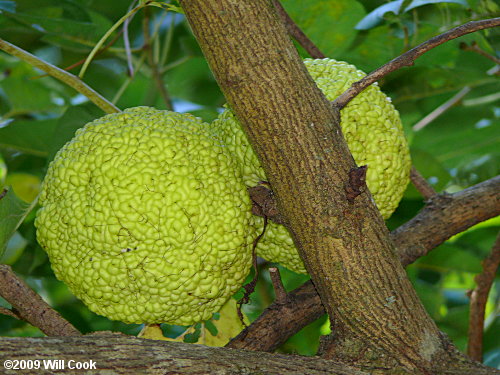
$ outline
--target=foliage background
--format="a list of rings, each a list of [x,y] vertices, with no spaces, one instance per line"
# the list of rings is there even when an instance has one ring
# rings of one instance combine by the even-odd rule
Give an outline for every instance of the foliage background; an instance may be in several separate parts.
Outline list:
[[[380,84],[400,111],[410,144],[414,165],[438,191],[455,192],[497,175],[499,171],[499,155],[500,95],[498,89],[499,67],[483,56],[460,48],[460,42],[475,42],[487,53],[500,58],[500,31],[495,29],[472,34],[447,43],[419,58],[413,67],[403,69],[388,76]],[[133,55],[128,59],[121,26],[107,41],[115,41],[94,59],[84,77],[84,81],[120,108],[144,105],[165,109],[168,105],[159,93],[153,72],[158,70],[176,111],[193,113],[209,122],[216,117],[225,101],[183,16],[157,7],[148,7],[136,13],[127,28]],[[422,1],[342,0],[283,0],[283,4],[292,17],[328,57],[347,61],[368,72],[431,37],[470,20],[499,16],[500,8],[493,0]],[[15,58],[0,51],[0,186],[12,186],[17,196],[28,202],[35,198],[48,164],[58,149],[73,136],[75,130],[104,113],[72,89]],[[19,0],[0,2],[0,37],[59,67],[81,64],[68,70],[77,75],[83,61],[106,31],[130,9],[130,2],[111,2],[88,0]],[[474,287],[474,276],[481,271],[481,261],[489,252],[500,227],[500,220],[496,218],[480,224],[453,238],[407,269],[411,279],[431,316],[462,351],[467,343],[468,303],[466,292]],[[35,210],[27,216],[7,245],[7,249],[0,262],[8,264],[69,321],[84,333],[97,330],[116,330],[136,335],[141,327],[108,320],[91,312],[54,277],[47,257],[36,241],[33,223]],[[486,364],[500,368],[500,343],[497,336],[500,331],[500,276],[496,277],[488,302],[484,346]],[[280,350],[312,356],[317,348],[319,335],[328,333],[327,318],[323,317],[290,339]],[[258,287],[245,311],[252,321],[275,298],[267,272],[262,271]],[[424,203],[414,188],[410,185],[400,206],[387,225],[392,229],[414,216]],[[0,314],[0,336],[42,336],[41,331],[27,324]],[[434,121],[416,132],[412,126],[465,87],[471,89],[467,95]],[[304,282],[306,277],[281,269],[285,286],[290,290]],[[163,325],[165,335],[174,337],[185,328]],[[129,59],[134,67],[134,75],[129,75],[127,67]],[[264,270],[270,265],[261,261],[260,266]],[[10,307],[1,297],[0,306]]]

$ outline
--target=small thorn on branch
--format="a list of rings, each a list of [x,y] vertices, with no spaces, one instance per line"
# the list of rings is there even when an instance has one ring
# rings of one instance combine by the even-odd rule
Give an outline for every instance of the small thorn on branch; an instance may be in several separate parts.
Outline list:
[[[266,186],[265,187],[266,183],[263,182],[258,185],[253,187],[248,188],[249,195],[253,203],[252,209],[252,213],[255,215],[268,218],[274,222],[280,224],[285,224],[285,220],[281,215],[277,207],[277,203],[272,190]]]
[[[349,180],[345,187],[346,195],[347,200],[352,204],[355,198],[365,191],[366,187],[366,178],[367,166],[365,165],[355,168],[351,168],[349,175]]]
[[[280,304],[285,304],[287,301],[287,295],[288,295],[283,285],[280,274],[279,269],[275,267],[271,267],[270,269],[269,267],[269,272],[275,293],[275,303]]]
[[[0,200],[5,197],[8,191],[5,187],[0,193]]]

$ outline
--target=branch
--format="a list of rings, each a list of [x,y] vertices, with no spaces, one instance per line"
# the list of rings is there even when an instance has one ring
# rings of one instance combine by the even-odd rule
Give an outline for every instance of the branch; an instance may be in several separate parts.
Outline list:
[[[73,336],[80,335],[80,332],[54,310],[36,293],[19,278],[14,273],[8,265],[0,265],[0,294],[6,301],[12,305],[14,311],[10,311],[19,318],[26,321],[39,329],[47,335],[52,336]]]
[[[273,4],[277,13],[281,19],[285,26],[287,31],[304,49],[311,57],[317,59],[321,59],[327,57],[319,49],[306,35],[291,18],[278,0],[272,0]]]
[[[426,126],[444,113],[449,109],[462,100],[471,90],[470,86],[466,86],[455,95],[423,118],[419,121],[412,127],[413,131],[418,131],[422,129]]]
[[[493,283],[495,277],[496,271],[500,264],[500,232],[492,248],[491,254],[483,261],[483,272],[476,276],[475,280],[477,285],[470,295],[470,311],[469,328],[468,332],[469,338],[467,352],[470,357],[477,361],[482,362],[482,347],[484,324],[485,310],[489,292]]]
[[[464,231],[476,224],[496,216],[500,214],[500,175],[454,194],[440,194],[430,199],[426,206],[412,219],[392,232],[391,236],[396,245],[401,261],[404,266],[412,263],[454,235]]]
[[[495,64],[500,65],[500,59],[486,52],[479,47],[475,41],[473,42],[472,42],[470,46],[466,44],[468,43],[463,42],[459,45],[462,50],[475,52],[481,55],[482,56],[487,58],[494,62]]]
[[[144,49],[147,53],[148,63],[151,69],[153,79],[158,89],[167,109],[172,110],[173,109],[170,96],[167,91],[166,86],[163,81],[157,61],[155,61],[151,40],[151,36],[149,30],[149,15],[150,11],[149,8],[145,8],[144,11],[143,25],[144,45]]]
[[[410,171],[410,177],[411,181],[414,186],[420,193],[425,200],[426,200],[438,194],[431,185],[427,181],[419,172],[413,165]]]
[[[39,361],[40,369],[30,372],[38,374],[54,374],[54,369],[44,369],[43,360],[61,360],[66,366],[66,372],[62,368],[60,373],[127,374],[141,374],[146,373],[152,375],[177,374],[193,374],[245,375],[252,374],[281,375],[285,374],[296,375],[306,374],[311,375],[344,375],[395,374],[392,368],[373,368],[359,369],[336,362],[315,357],[304,357],[291,355],[260,353],[190,344],[112,335],[93,335],[91,336],[69,337],[22,338],[14,337],[0,337],[3,363],[2,374],[13,375],[26,372],[6,369],[6,364],[10,364],[14,361],[32,360],[34,365]],[[498,371],[475,363],[474,367],[462,370],[448,369],[433,372],[434,375],[486,375],[500,374]],[[70,363],[74,367],[77,363],[95,366],[95,370],[68,370]]]
[[[55,78],[66,84],[85,96],[97,106],[107,113],[111,113],[120,112],[120,109],[115,106],[90,87],[83,82],[77,77],[70,73],[53,65],[46,62],[16,46],[0,38],[0,49],[18,58],[23,61],[44,71]]]
[[[400,256],[402,264],[406,266],[436,247],[452,236],[465,230],[478,223],[500,214],[500,175],[494,178],[453,194],[440,194],[433,197],[428,203],[412,220],[393,231],[391,235]],[[312,283],[309,281],[286,295],[291,303],[284,305],[274,302],[263,312],[259,318],[228,344],[228,347],[262,351],[273,351],[294,334],[323,315],[325,311],[320,299]]]
[[[426,52],[446,42],[464,35],[480,30],[500,26],[500,18],[495,18],[478,21],[472,21],[452,29],[444,33],[430,39],[387,63],[369,74],[359,81],[355,83],[347,90],[335,100],[333,102],[334,106],[340,109],[344,108],[353,98],[370,85],[379,80],[388,74],[403,67],[413,65],[416,59]]]
[[[264,374],[308,374],[367,375],[369,373],[331,361],[314,358],[250,352],[182,343],[143,339],[132,337],[117,337],[113,335],[88,336],[57,338],[0,338],[3,359],[18,360],[58,359],[68,363],[71,359],[75,362],[88,362],[92,360],[95,364],[95,370],[87,373],[125,374],[142,373],[153,374],[219,374],[223,375]],[[18,373],[14,370],[1,373],[12,374]],[[45,374],[54,372],[45,371],[35,372]]]

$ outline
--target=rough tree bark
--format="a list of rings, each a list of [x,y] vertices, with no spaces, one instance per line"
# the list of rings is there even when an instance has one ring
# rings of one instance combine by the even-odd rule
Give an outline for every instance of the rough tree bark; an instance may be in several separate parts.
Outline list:
[[[395,373],[406,372],[428,374],[444,368],[464,368],[472,366],[439,331],[424,309],[409,281],[397,256],[388,231],[367,189],[354,199],[347,196],[350,173],[357,168],[341,133],[338,114],[314,84],[269,1],[201,0],[180,0],[187,19],[228,102],[242,124],[265,170],[278,201],[278,206],[286,221],[302,258],[336,330],[330,357],[349,363],[384,368]]]
[[[198,345],[142,339],[117,335],[90,335],[92,336],[36,338],[0,338],[1,360],[26,361],[40,361],[41,368],[37,370],[8,370],[0,364],[0,373],[5,374],[104,374],[108,375],[119,374],[177,375],[182,374],[254,375],[268,374],[273,375],[321,375],[325,374],[340,375],[365,375],[382,373],[358,369],[330,360],[306,357],[254,352],[224,348],[214,348]],[[43,360],[62,360],[66,365],[65,370],[57,371],[43,368]],[[95,362],[95,370],[68,370],[69,360],[74,367],[75,362],[88,362],[91,360]],[[442,375],[469,375],[468,371],[443,371]],[[478,370],[475,375],[490,375],[487,368]]]

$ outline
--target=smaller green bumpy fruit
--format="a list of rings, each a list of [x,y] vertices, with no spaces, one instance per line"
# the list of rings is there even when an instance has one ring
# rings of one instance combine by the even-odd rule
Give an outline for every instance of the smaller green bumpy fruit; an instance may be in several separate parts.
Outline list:
[[[111,319],[131,323],[165,323],[187,325],[208,319],[240,288],[252,265],[251,247],[255,233],[249,224],[251,219],[251,203],[237,166],[218,139],[209,133],[207,126],[194,116],[144,107],[136,107],[95,120],[78,131],[73,139],[62,148],[51,163],[43,183],[36,223],[38,241],[48,254],[55,274],[92,310]]]
[[[391,215],[398,205],[409,181],[409,173],[411,164],[409,151],[398,112],[387,97],[375,83],[366,89],[341,110],[341,129],[357,165],[368,165],[366,181],[367,185],[382,215],[386,220]],[[266,180],[266,176],[239,123],[230,109],[226,109],[211,125],[228,146],[236,159],[240,162],[244,181],[249,186],[256,185],[259,180]],[[365,74],[354,66],[347,63],[330,59],[306,59],[304,63],[309,73],[328,100],[332,101],[349,88],[351,84],[363,78]],[[296,272],[307,273],[304,265],[286,228],[281,225],[270,223],[265,235],[260,241],[257,247],[257,254],[266,260],[278,263]],[[262,221],[257,221],[257,226]]]

